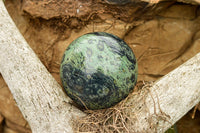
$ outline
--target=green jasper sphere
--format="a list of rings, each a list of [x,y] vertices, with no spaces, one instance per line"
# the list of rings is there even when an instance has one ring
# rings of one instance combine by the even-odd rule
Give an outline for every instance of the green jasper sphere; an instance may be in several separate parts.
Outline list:
[[[61,64],[60,70],[60,74],[63,86],[68,96],[73,100],[79,105],[86,108],[91,109],[101,109],[110,107],[121,101],[122,99],[126,98],[133,89],[136,83],[137,79],[138,68],[135,56],[129,46],[122,40],[116,36],[108,33],[102,32],[94,32],[82,36],[73,41],[66,50],[63,57]]]

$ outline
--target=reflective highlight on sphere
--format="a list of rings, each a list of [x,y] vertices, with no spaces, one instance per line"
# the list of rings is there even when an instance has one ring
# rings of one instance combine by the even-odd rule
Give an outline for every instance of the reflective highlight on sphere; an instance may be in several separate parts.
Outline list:
[[[60,70],[60,74],[63,86],[68,96],[72,99],[79,105],[83,107],[87,107],[89,109],[101,109],[110,107],[121,101],[122,99],[126,98],[133,89],[136,83],[137,79],[137,68],[138,70],[136,59],[132,51],[126,43],[118,37],[108,33],[102,32],[95,32],[93,33],[86,34],[78,38],[71,43],[65,52],[62,60]]]

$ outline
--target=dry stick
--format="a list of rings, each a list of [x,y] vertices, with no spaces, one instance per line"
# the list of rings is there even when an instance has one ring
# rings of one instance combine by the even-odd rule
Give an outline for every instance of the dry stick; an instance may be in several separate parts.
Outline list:
[[[199,103],[194,107],[194,108],[192,116],[192,120],[193,119],[195,118],[196,110],[198,109]]]
[[[81,112],[69,104],[70,100],[62,91],[61,88],[48,72],[26,42],[18,30],[9,16],[6,10],[2,0],[0,0],[0,71],[11,91],[16,101],[18,106],[26,119],[29,123],[33,132],[38,133],[43,132],[53,133],[60,132],[72,132],[72,128],[70,124],[70,121],[73,115],[82,116]],[[141,108],[130,108],[130,115],[137,116],[137,119],[129,125],[131,126],[126,128],[131,130],[131,132],[150,132],[156,130],[149,127],[149,121],[154,115],[154,104],[156,104],[156,111],[161,110],[170,117],[167,122],[159,117],[155,120],[157,132],[161,132],[167,129],[178,120],[200,101],[200,54],[197,55],[155,83],[155,84],[151,89],[151,94],[149,92],[145,93],[145,96],[138,94],[139,95],[134,95],[125,103],[131,105],[135,104],[135,107],[141,106]],[[156,97],[153,101],[151,96]],[[159,115],[159,111],[155,113]]]
[[[73,132],[71,127],[70,122],[73,116],[82,116],[83,113],[71,105],[70,104],[70,98],[66,97],[62,89],[52,76],[46,69],[24,39],[16,27],[9,15],[2,0],[0,0],[0,71],[2,75],[9,87],[13,95],[15,100],[23,115],[29,123],[33,133],[64,133]]]
[[[200,52],[198,54],[162,78],[159,81],[155,82],[153,86],[149,89],[151,93],[145,94],[145,101],[139,99],[141,98],[137,96],[133,96],[127,103],[127,104],[131,103],[135,103],[137,107],[137,105],[143,105],[140,111],[136,108],[132,108],[130,112],[138,112],[137,114],[139,122],[135,122],[131,128],[133,132],[140,132],[145,130],[148,132],[154,131],[148,126],[149,122],[148,121],[151,116],[156,116],[156,121],[152,120],[156,125],[157,132],[165,132],[168,128],[182,117],[200,101]],[[148,108],[149,112],[145,110]],[[145,102],[147,104],[141,104]],[[154,98],[154,100],[151,99]]]

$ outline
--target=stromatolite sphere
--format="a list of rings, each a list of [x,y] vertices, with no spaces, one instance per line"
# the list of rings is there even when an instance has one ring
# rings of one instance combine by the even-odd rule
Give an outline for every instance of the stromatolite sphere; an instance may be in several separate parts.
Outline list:
[[[79,105],[83,107],[87,107],[89,109],[101,109],[110,107],[121,101],[122,99],[126,98],[133,89],[136,83],[137,77],[137,66],[136,59],[132,51],[126,43],[122,40],[116,36],[103,32],[96,32],[92,33],[86,34],[78,38],[71,43],[65,52],[62,60],[60,70],[60,74],[63,86],[68,96],[72,99]]]

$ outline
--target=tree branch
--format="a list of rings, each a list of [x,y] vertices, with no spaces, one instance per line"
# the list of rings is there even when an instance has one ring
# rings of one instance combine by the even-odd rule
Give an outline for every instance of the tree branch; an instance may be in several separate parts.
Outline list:
[[[17,103],[20,110],[25,118],[29,123],[33,132],[37,133],[64,132],[73,132],[70,123],[71,120],[74,115],[80,116],[84,115],[80,111],[71,105],[69,104],[70,100],[64,93],[59,85],[51,75],[46,69],[32,50],[27,43],[23,37],[20,33],[10,17],[6,9],[2,0],[0,0],[0,71],[2,75],[9,87]]]
[[[200,53],[199,53],[188,61],[171,72],[163,77],[161,79],[154,83],[152,87],[147,87],[143,90],[137,95],[135,95],[128,100],[126,104],[134,103],[136,105],[128,111],[133,113],[129,115],[137,115],[137,119],[135,123],[131,125],[131,131],[140,132],[164,132],[174,124],[182,117],[200,101]]]

